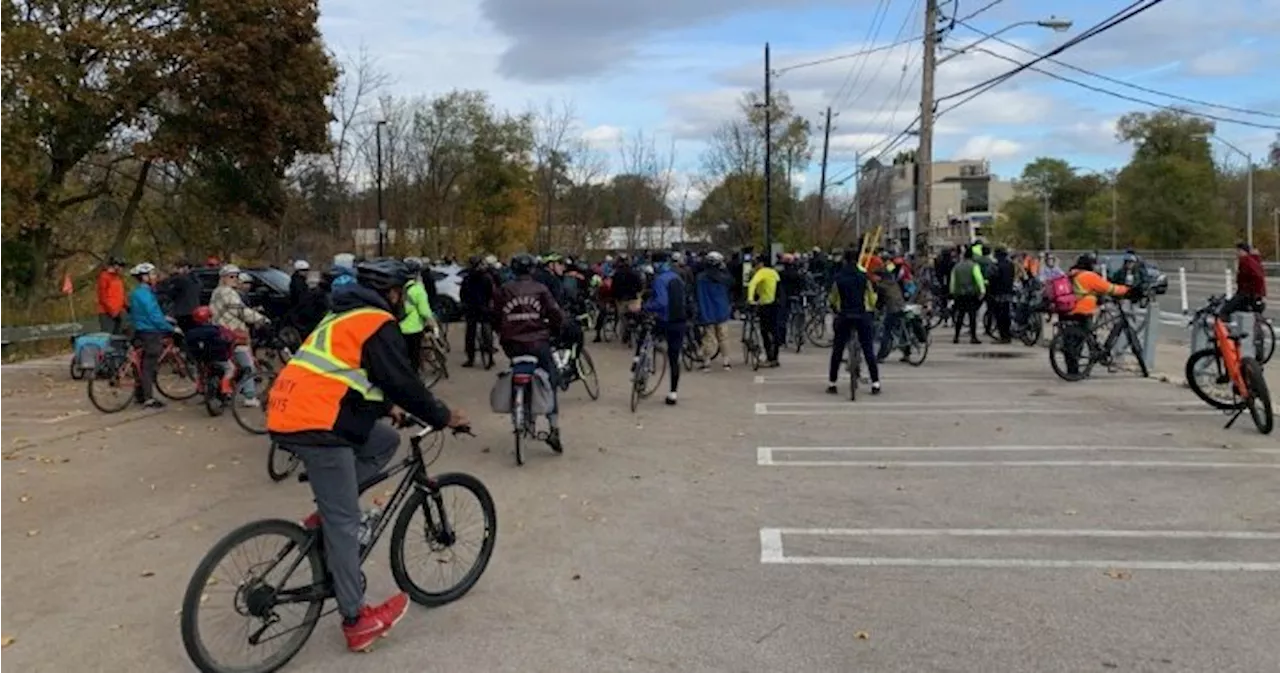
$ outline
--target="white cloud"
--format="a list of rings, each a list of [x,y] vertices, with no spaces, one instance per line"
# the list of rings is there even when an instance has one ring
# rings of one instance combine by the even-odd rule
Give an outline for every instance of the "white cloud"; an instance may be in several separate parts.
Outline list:
[[[1227,77],[1241,75],[1251,72],[1261,59],[1261,54],[1256,51],[1239,48],[1230,48],[1205,53],[1190,59],[1185,65],[1184,70],[1186,74],[1197,77]]]
[[[1000,160],[1012,158],[1021,155],[1025,148],[1022,144],[1012,140],[994,137],[989,135],[979,135],[971,137],[957,150],[952,154],[952,158],[957,160],[968,159],[981,159]]]
[[[582,133],[582,138],[592,147],[599,150],[615,150],[624,135],[624,130],[619,127],[605,124],[585,129]]]

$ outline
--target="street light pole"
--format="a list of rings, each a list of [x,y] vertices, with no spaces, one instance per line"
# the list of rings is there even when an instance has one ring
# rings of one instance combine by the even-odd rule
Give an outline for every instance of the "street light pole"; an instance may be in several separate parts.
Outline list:
[[[383,163],[381,130],[386,121],[381,120],[376,123],[376,190],[378,225],[377,252],[378,257],[384,256],[384,251],[387,228],[384,212],[383,187]]]
[[[770,48],[767,42],[764,49],[764,138],[765,142],[764,153],[764,177],[765,185],[763,222],[764,244],[763,258],[767,266],[772,266],[772,226],[771,222],[772,202],[772,170],[771,103],[771,82],[772,76],[770,58]]]
[[[1044,244],[1044,250],[1047,254],[1051,249],[1050,207],[1050,190],[1047,186],[1043,192],[1044,214],[1044,228],[1043,232]]]
[[[1254,240],[1253,232],[1254,228],[1254,199],[1254,167],[1251,153],[1245,151],[1215,134],[1209,134],[1209,137],[1216,139],[1225,146],[1244,157],[1248,165],[1247,169],[1246,222],[1246,241],[1252,248]]]

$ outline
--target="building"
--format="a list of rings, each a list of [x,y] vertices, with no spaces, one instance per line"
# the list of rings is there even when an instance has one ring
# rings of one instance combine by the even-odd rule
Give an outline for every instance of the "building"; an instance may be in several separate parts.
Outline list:
[[[859,200],[863,203],[868,224],[885,224],[882,245],[904,251],[935,250],[972,240],[985,234],[985,227],[991,223],[1002,205],[1014,196],[1014,184],[991,174],[988,160],[937,161],[933,163],[933,184],[931,192],[931,221],[926,227],[917,224],[916,191],[917,165],[908,159],[891,166],[866,165],[859,183]]]

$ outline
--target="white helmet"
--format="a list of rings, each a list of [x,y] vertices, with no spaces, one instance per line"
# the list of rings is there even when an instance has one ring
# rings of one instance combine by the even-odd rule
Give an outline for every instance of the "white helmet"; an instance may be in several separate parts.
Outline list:
[[[154,273],[156,271],[156,267],[152,264],[148,262],[143,262],[133,267],[130,271],[130,275],[135,277]]]
[[[706,257],[708,261],[714,264],[719,265],[724,263],[724,256],[720,252],[716,251],[712,251],[707,254]]]
[[[354,255],[350,253],[339,253],[333,256],[333,267],[353,268],[355,259]]]
[[[500,266],[499,260],[495,255],[489,254],[484,257],[483,262],[486,267],[496,268]]]
[[[309,264],[306,260],[300,259],[295,261],[293,267],[295,271],[305,271],[311,269]]]
[[[675,264],[679,265],[685,263],[685,258],[683,253],[677,251],[671,253],[671,261]]]
[[[220,271],[220,277],[237,276],[240,274],[240,268],[234,264],[227,264],[222,267]]]
[[[609,263],[613,263],[614,259],[612,255],[606,255],[604,258],[604,262]]]

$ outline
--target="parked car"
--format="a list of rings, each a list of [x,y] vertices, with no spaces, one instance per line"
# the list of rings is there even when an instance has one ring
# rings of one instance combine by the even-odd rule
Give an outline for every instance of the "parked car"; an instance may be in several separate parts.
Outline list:
[[[429,267],[434,281],[437,295],[436,300],[437,305],[431,308],[447,322],[452,322],[458,320],[461,314],[460,307],[460,290],[463,270],[461,266],[454,265],[441,265]]]
[[[246,298],[246,303],[262,312],[273,321],[280,322],[291,310],[289,289],[290,277],[287,273],[272,267],[242,267],[241,271],[248,274],[252,279]],[[218,285],[220,268],[197,268],[192,271],[201,284],[201,303],[208,305],[213,291]]]

